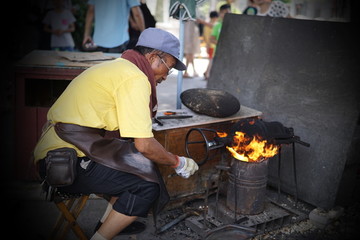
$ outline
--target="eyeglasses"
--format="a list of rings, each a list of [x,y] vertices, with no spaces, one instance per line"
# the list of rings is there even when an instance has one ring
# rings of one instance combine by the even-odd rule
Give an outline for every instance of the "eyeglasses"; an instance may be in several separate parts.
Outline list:
[[[170,68],[166,63],[163,58],[159,55],[158,56],[162,62],[166,67],[168,70],[167,75],[170,75],[173,71],[174,70]]]

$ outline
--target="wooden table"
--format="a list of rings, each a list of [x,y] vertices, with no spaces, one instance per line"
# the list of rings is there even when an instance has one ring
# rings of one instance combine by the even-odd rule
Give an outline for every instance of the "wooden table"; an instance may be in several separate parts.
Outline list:
[[[240,111],[232,116],[224,118],[216,118],[197,114],[189,110],[184,110],[189,112],[193,116],[192,118],[178,119],[171,119],[161,120],[164,125],[160,127],[157,123],[153,125],[154,135],[157,140],[165,147],[167,151],[180,156],[187,156],[185,148],[185,141],[188,131],[193,128],[199,128],[212,129],[221,132],[229,133],[231,126],[242,119],[253,118],[259,118],[263,113],[245,106],[241,106]],[[195,174],[188,179],[183,178],[174,174],[174,170],[168,167],[163,166],[159,166],[160,170],[169,193],[172,200],[168,207],[171,207],[179,205],[190,199],[204,197],[207,189],[207,183],[211,184],[211,187],[216,187],[216,171],[215,166],[219,163],[221,155],[219,150],[213,150],[215,151],[210,151],[209,160],[204,163]],[[194,157],[194,160],[198,162],[202,160],[204,156],[204,148],[198,146],[198,148],[191,151],[191,153]],[[198,136],[194,135],[196,139],[189,139],[192,140],[199,140],[200,133]]]
[[[14,162],[14,178],[24,180],[33,180],[36,178],[32,159],[32,152],[41,134],[42,127],[46,120],[46,115],[51,105],[63,91],[70,82],[73,79],[86,69],[100,62],[120,56],[119,54],[105,55],[100,52],[91,53],[75,52],[60,52],[52,51],[36,50],[31,52],[22,59],[16,64],[15,75],[16,92],[15,93],[15,143]]]

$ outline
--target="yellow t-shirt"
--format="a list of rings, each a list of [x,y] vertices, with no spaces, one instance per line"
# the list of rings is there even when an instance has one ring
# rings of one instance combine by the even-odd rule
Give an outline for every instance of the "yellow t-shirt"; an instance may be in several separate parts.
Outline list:
[[[204,40],[207,46],[208,47],[215,48],[216,45],[212,43],[211,43],[210,39],[212,31],[212,27],[205,25],[203,30],[203,34]]]
[[[88,69],[75,78],[69,85],[49,110],[47,118],[53,124],[59,122],[75,124],[83,126],[103,129],[111,131],[119,130],[122,137],[141,138],[153,137],[151,115],[149,107],[151,91],[151,86],[145,74],[135,65],[129,61],[120,58],[115,60],[96,65]],[[85,156],[80,150],[60,139],[55,132],[53,127],[49,127],[45,132],[37,144],[34,151],[35,161],[44,158],[49,150],[65,147],[71,147],[76,149],[79,156]]]

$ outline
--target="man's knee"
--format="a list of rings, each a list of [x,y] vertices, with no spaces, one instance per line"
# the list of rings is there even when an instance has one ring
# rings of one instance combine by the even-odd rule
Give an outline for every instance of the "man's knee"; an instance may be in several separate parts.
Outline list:
[[[113,209],[118,212],[122,213],[129,216],[133,216],[146,217],[150,209],[159,196],[160,192],[160,189],[158,184],[150,182],[148,182],[139,185],[136,191],[126,191],[122,193],[114,204]]]
[[[151,182],[147,182],[147,184],[141,186],[141,189],[138,191],[142,191],[141,195],[146,199],[152,202],[156,201],[159,196],[160,192],[160,189],[158,184]]]

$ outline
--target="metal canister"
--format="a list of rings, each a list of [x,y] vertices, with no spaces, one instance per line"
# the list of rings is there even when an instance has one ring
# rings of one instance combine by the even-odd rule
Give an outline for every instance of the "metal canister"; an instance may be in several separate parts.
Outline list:
[[[258,162],[246,162],[242,161],[232,158],[231,168],[228,173],[229,177],[229,183],[228,185],[226,203],[228,208],[237,213],[249,215],[259,214],[264,210],[266,190],[267,183],[268,169],[268,159]]]

